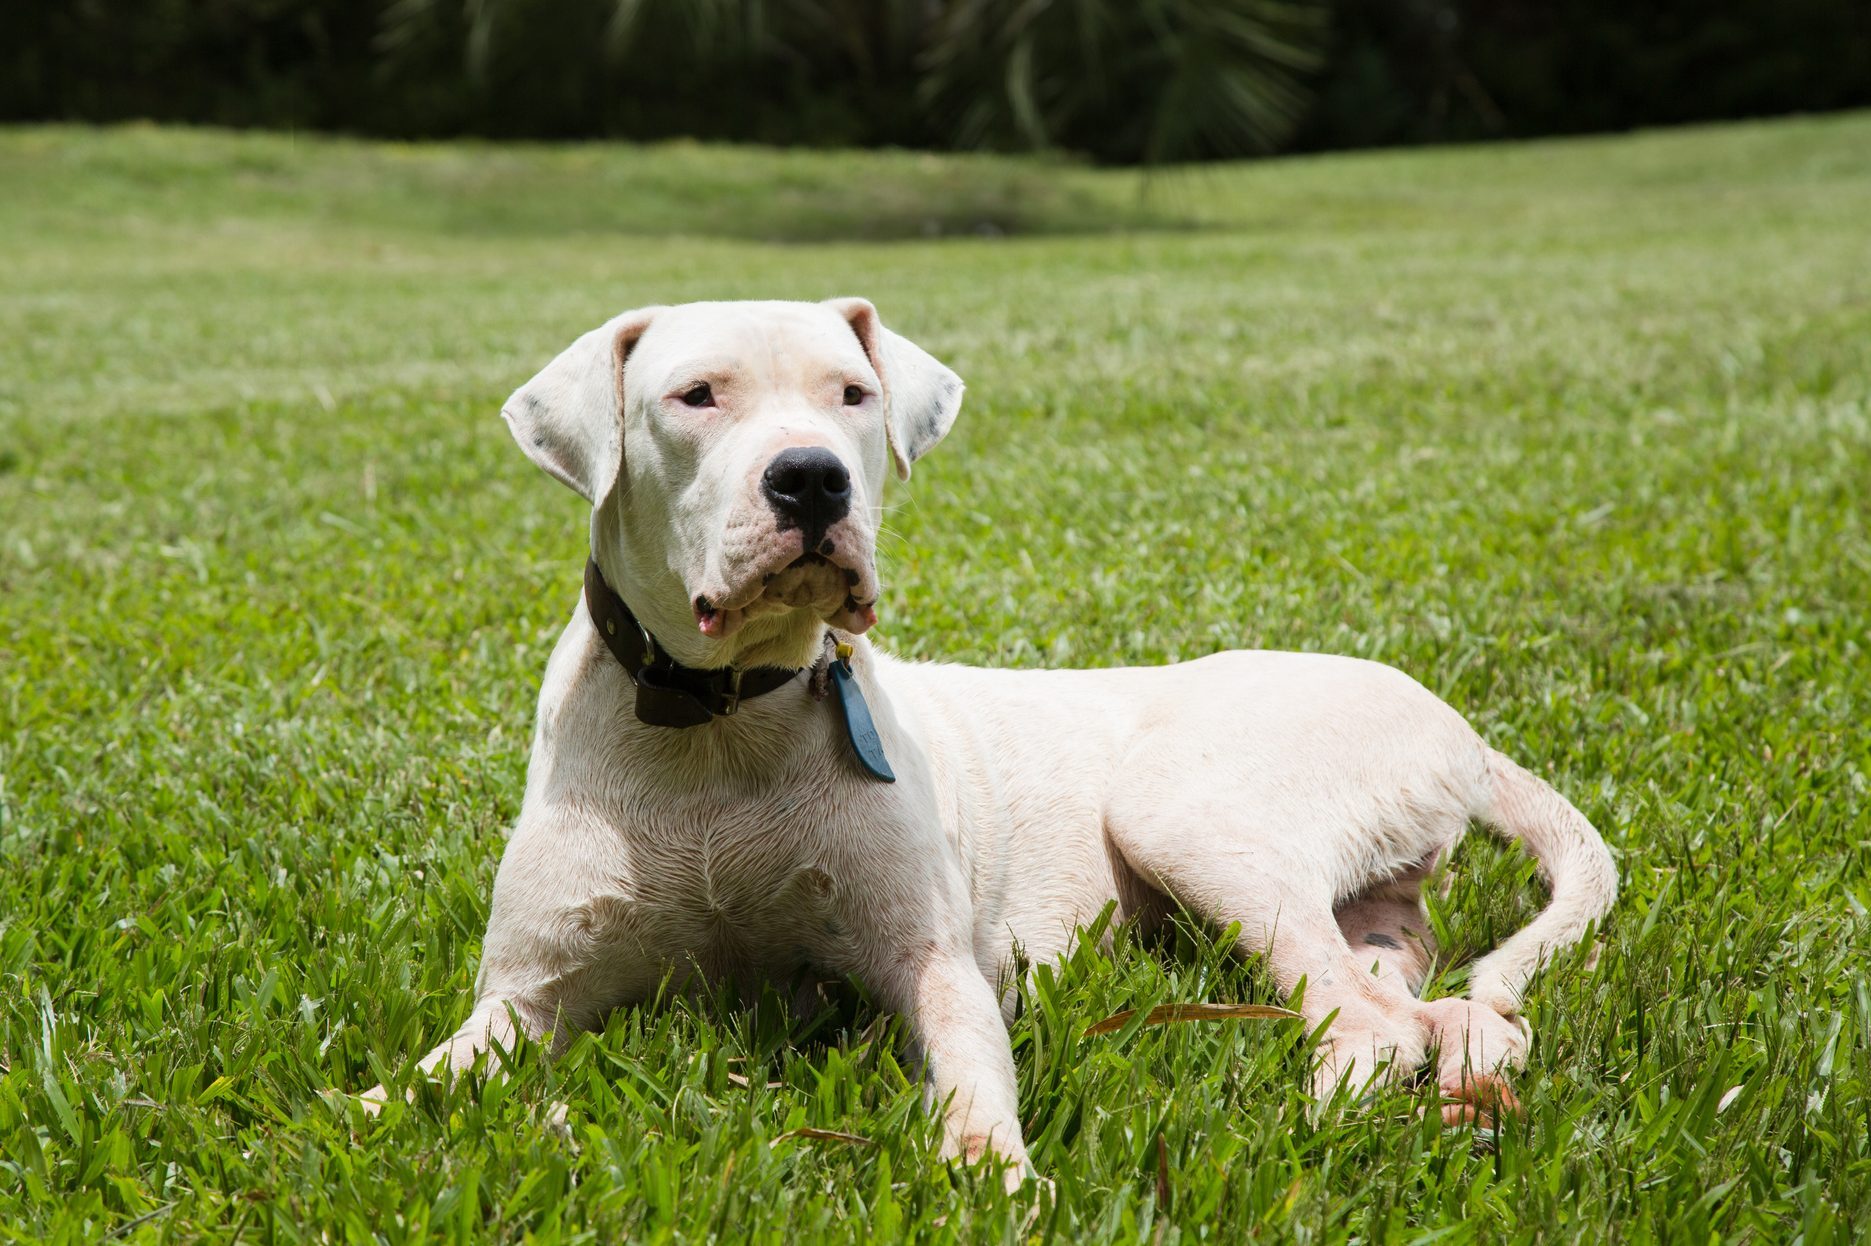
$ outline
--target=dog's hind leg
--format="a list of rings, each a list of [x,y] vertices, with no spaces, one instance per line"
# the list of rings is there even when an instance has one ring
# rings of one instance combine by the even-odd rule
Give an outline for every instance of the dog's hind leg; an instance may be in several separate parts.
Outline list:
[[[1242,879],[1231,901],[1205,909],[1214,922],[1239,925],[1238,951],[1262,955],[1279,988],[1290,996],[1298,993],[1298,1009],[1313,1030],[1330,1021],[1321,1044],[1312,1082],[1315,1096],[1323,1103],[1343,1080],[1354,1094],[1373,1084],[1389,1082],[1422,1066],[1429,1053],[1431,1031],[1400,975],[1371,974],[1367,947],[1355,948],[1348,943],[1324,897],[1270,887],[1266,878]],[[1270,892],[1278,897],[1274,907],[1264,903]]]
[[[1314,1095],[1324,1104],[1343,1080],[1354,1093],[1419,1068],[1428,1059],[1432,1033],[1421,1007],[1399,975],[1370,973],[1369,947],[1351,947],[1334,913],[1332,894],[1323,875],[1282,867],[1291,863],[1228,850],[1190,853],[1183,837],[1161,835],[1163,821],[1153,815],[1137,826],[1114,817],[1109,830],[1138,874],[1199,916],[1219,927],[1238,926],[1237,951],[1263,956],[1282,994],[1298,997],[1298,1009],[1311,1030],[1329,1024],[1320,1046],[1313,1078]],[[1171,814],[1169,825],[1188,825]]]
[[[1434,868],[1440,854],[1432,854],[1417,865],[1369,887],[1338,905],[1335,916],[1345,942],[1375,976],[1396,978],[1412,994],[1419,994],[1435,962],[1437,949],[1422,898],[1421,887]]]

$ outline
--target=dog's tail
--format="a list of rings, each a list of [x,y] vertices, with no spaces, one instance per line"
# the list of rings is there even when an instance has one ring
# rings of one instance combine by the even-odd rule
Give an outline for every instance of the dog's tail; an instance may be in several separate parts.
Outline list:
[[[1469,997],[1510,1017],[1518,1013],[1522,989],[1531,977],[1552,955],[1581,939],[1612,907],[1618,887],[1617,869],[1603,840],[1583,814],[1545,782],[1499,752],[1489,750],[1490,797],[1475,816],[1503,839],[1517,841],[1537,860],[1550,889],[1550,903],[1534,920],[1472,966]]]

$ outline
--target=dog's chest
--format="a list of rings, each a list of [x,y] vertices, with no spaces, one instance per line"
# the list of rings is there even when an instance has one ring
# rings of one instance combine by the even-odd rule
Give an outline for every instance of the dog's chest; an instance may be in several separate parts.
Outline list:
[[[628,924],[631,940],[662,963],[696,967],[712,975],[737,976],[750,972],[781,974],[810,963],[829,968],[838,961],[849,936],[840,918],[841,894],[833,801],[808,789],[786,788],[754,795],[710,793],[687,796],[653,793],[632,801],[620,812],[620,831],[630,848]]]

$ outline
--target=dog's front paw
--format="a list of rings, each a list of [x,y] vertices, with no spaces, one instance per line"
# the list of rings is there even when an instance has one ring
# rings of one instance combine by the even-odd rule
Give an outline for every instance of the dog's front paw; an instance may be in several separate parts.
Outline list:
[[[355,1094],[335,1088],[328,1088],[317,1092],[320,1099],[342,1116],[354,1103],[372,1117],[379,1115],[388,1100],[388,1093],[383,1086],[379,1085],[359,1094]]]
[[[1009,1193],[1017,1191],[1027,1179],[1037,1175],[1023,1147],[1016,1143],[1011,1147],[1004,1144],[993,1134],[980,1133],[961,1136],[945,1149],[949,1153],[948,1158],[960,1160],[971,1166],[982,1163],[999,1164],[1004,1185]]]

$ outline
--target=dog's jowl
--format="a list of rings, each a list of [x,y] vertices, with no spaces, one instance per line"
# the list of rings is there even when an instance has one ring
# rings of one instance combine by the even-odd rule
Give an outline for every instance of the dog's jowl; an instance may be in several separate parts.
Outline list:
[[[1318,1095],[1431,1065],[1444,1092],[1474,1099],[1502,1094],[1495,1076],[1523,1061],[1531,1035],[1518,1006],[1529,976],[1606,912],[1617,888],[1612,859],[1589,822],[1551,787],[1484,743],[1461,716],[1407,676],[1370,661],[1244,650],[1159,669],[1004,671],[895,661],[867,641],[884,589],[874,553],[885,484],[942,440],[961,408],[962,383],[946,366],[885,327],[866,300],[701,304],[632,310],[582,337],[511,397],[502,414],[527,455],[590,502],[590,569],[546,671],[522,812],[500,863],[472,1015],[423,1064],[464,1068],[491,1044],[596,1025],[610,1009],[649,1000],[665,982],[849,974],[908,1020],[952,1156],[1003,1156],[1014,1181],[1027,1169],[1005,1016],[1016,945],[1031,962],[1057,958],[1106,907],[1144,921],[1178,904],[1238,933],[1241,951],[1262,956],[1313,1026],[1330,1020],[1314,1075]],[[1420,886],[1473,820],[1522,844],[1539,859],[1553,894],[1545,911],[1472,968],[1469,999],[1418,1000],[1433,955]],[[860,705],[871,726],[862,743],[849,713]]]

